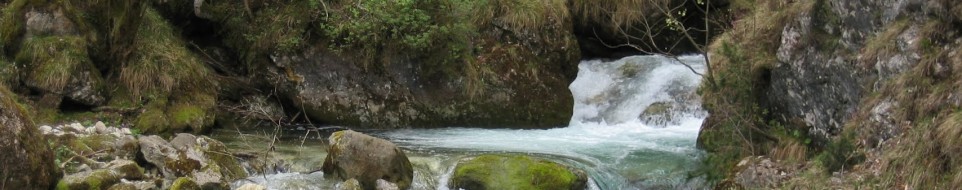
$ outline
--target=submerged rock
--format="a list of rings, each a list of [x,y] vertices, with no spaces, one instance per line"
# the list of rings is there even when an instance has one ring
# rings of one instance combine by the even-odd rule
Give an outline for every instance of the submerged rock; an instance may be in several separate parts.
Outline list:
[[[449,185],[454,189],[468,189],[472,190],[495,189],[547,189],[558,190],[562,189],[581,190],[587,188],[587,176],[584,171],[572,168],[550,161],[524,156],[488,155],[483,155],[468,160],[464,160],[457,165]]]
[[[0,86],[0,154],[0,176],[4,176],[0,182],[0,189],[12,188],[35,189],[48,189],[60,175],[58,169],[54,163],[54,155],[48,145],[39,133],[36,126],[26,117],[25,112],[15,101],[13,95],[4,87]]]
[[[364,189],[373,189],[377,185],[377,181],[382,179],[395,184],[401,189],[407,189],[411,185],[413,177],[413,168],[405,153],[392,142],[349,130],[334,133],[329,139],[330,143],[330,147],[322,168],[326,176],[338,178],[343,180],[352,179],[357,179]]]

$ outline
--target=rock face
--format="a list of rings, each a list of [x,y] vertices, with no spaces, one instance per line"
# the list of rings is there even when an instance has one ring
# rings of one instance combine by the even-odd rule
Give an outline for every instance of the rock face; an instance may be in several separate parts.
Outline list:
[[[364,189],[374,189],[377,185],[377,181],[382,179],[395,184],[401,189],[407,189],[411,185],[413,178],[413,169],[410,162],[402,150],[393,143],[386,140],[377,138],[353,131],[349,130],[334,133],[329,139],[330,143],[330,147],[326,158],[323,165],[323,171],[326,176],[338,178],[342,180],[355,179],[359,182]]]
[[[587,183],[587,176],[584,171],[577,169],[573,169],[557,163],[526,156],[483,155],[478,157],[463,161],[456,166],[454,174],[451,179],[449,186],[456,189],[458,188],[474,190],[495,189],[542,189],[546,190],[551,189],[562,190],[560,189],[581,190],[586,189]]]
[[[4,86],[0,86],[0,153],[0,166],[4,167],[0,171],[1,189],[13,189],[17,188],[30,189],[48,189],[60,175],[59,170],[54,163],[54,155],[45,140],[39,133],[36,126],[25,116],[25,112],[15,101],[13,95]]]

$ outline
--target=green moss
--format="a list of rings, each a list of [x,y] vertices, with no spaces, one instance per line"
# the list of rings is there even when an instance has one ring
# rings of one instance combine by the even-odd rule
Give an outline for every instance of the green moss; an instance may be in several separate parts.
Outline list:
[[[189,178],[185,177],[180,177],[175,180],[172,184],[169,189],[172,190],[199,190],[200,188],[197,183],[193,181]]]
[[[169,131],[168,127],[170,125],[165,113],[166,107],[160,102],[153,102],[144,112],[138,115],[135,121],[134,126],[142,132],[152,134],[167,132]]]
[[[201,166],[199,161],[188,158],[185,153],[181,153],[177,159],[171,159],[169,158],[165,159],[165,168],[171,169],[178,176],[185,176],[191,173],[196,170],[201,169]]]
[[[193,53],[187,49],[187,44],[180,39],[177,31],[153,9],[148,9],[144,14],[144,21],[140,28],[134,45],[137,50],[133,55],[130,62],[120,69],[120,80],[130,92],[136,96],[152,94],[166,94],[177,95],[178,92],[198,90],[204,90],[209,91],[214,90],[214,80],[210,79],[210,69]]]
[[[211,120],[209,114],[203,109],[197,106],[193,105],[178,104],[173,106],[170,110],[171,116],[171,128],[176,130],[179,129],[184,129],[188,127],[192,128],[197,132],[201,132],[202,127],[206,126]]]
[[[98,84],[102,83],[103,79],[99,76],[99,72],[92,71],[94,67],[88,57],[86,41],[84,38],[77,36],[50,36],[46,37],[32,37],[24,40],[23,45],[16,57],[17,62],[25,63],[30,71],[28,78],[41,88],[49,91],[56,92],[61,92],[70,80],[72,76],[76,76],[80,72],[87,72],[94,76],[93,80],[99,80]],[[103,88],[100,85],[96,88]]]
[[[105,189],[109,187],[115,183],[119,182],[119,177],[115,175],[108,170],[95,170],[85,179],[85,183],[88,185],[89,189],[94,190]]]
[[[456,167],[452,182],[456,188],[477,189],[583,189],[586,184],[586,176],[582,173],[577,173],[573,172],[566,167],[562,165],[548,161],[533,158],[526,156],[516,156],[482,155],[471,160],[461,163]]]

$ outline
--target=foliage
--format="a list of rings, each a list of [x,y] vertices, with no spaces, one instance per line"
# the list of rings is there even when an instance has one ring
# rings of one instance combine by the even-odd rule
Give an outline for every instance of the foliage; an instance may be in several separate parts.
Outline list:
[[[382,0],[344,0],[336,3],[327,17],[323,17],[320,32],[327,38],[334,49],[343,51],[348,50],[360,51],[358,58],[362,58],[361,67],[366,69],[377,68],[372,63],[388,61],[376,59],[396,55],[403,55],[412,58],[430,58],[429,66],[444,67],[449,64],[459,63],[472,48],[468,46],[472,28],[466,21],[466,9],[472,5],[471,1],[457,0],[404,0],[400,1]]]

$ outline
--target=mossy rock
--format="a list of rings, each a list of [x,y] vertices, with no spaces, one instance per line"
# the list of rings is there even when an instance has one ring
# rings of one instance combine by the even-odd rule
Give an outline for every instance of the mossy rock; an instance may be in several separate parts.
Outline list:
[[[0,183],[7,187],[12,187],[26,189],[49,189],[61,175],[54,161],[55,157],[49,145],[26,114],[27,113],[17,102],[14,95],[4,86],[0,84],[0,154],[0,176],[5,176]]]
[[[78,173],[66,176],[57,183],[56,190],[73,190],[84,189],[95,190],[106,189],[121,181],[120,180],[121,176],[110,170],[101,169],[93,171]]]
[[[587,189],[587,176],[584,171],[567,167],[558,163],[522,155],[482,155],[459,163],[450,182],[450,187],[473,190],[494,189],[510,189],[529,190],[534,189],[557,190],[565,189],[578,190]]]
[[[169,189],[172,190],[199,190],[201,189],[199,185],[195,182],[189,178],[185,177],[180,177],[175,180],[171,185]]]

